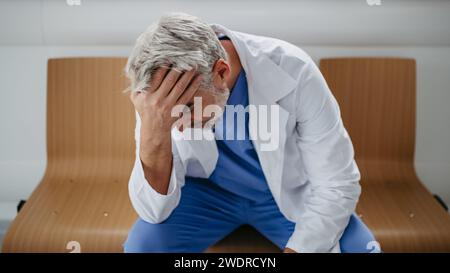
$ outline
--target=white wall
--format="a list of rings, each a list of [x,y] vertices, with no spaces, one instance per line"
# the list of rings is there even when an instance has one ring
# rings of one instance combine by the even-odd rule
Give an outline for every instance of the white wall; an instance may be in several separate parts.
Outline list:
[[[83,1],[80,7],[69,7],[62,1],[0,1],[0,218],[13,218],[17,200],[27,198],[42,177],[46,163],[45,122],[46,98],[46,64],[48,58],[67,56],[126,56],[137,35],[163,11],[181,10],[201,16],[207,21],[220,23],[237,30],[282,38],[301,46],[317,60],[323,57],[342,56],[390,56],[411,57],[417,59],[417,118],[416,167],[420,178],[431,191],[440,194],[450,205],[450,109],[447,105],[450,101],[450,15],[450,1],[383,1],[381,6],[369,7],[364,0],[334,1],[250,1],[243,3],[236,1],[128,1]]]

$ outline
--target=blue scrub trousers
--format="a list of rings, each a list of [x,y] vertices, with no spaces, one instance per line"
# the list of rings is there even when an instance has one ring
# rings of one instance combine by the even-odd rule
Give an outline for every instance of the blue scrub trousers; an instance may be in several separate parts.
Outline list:
[[[180,203],[166,220],[158,224],[154,224],[138,219],[132,228],[124,245],[124,252],[202,252],[226,236],[238,227],[244,224],[250,225],[281,249],[283,250],[294,229],[295,224],[284,217],[273,199],[255,202],[237,195],[226,190],[206,179],[186,177],[186,182],[182,190]],[[356,215],[352,215],[351,219],[340,240],[341,252],[372,252],[367,247],[368,243],[375,240],[371,232]]]

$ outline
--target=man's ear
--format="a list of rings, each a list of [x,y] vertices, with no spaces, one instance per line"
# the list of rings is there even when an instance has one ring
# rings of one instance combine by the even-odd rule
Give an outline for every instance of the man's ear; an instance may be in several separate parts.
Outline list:
[[[212,72],[213,76],[213,82],[214,86],[221,88],[226,87],[226,82],[227,80],[230,76],[231,72],[231,68],[229,64],[224,60],[220,59],[215,62]]]

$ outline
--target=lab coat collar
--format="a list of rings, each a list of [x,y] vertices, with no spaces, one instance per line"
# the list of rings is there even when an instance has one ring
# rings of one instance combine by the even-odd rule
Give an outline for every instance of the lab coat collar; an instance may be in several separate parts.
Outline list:
[[[223,34],[229,37],[235,47],[248,80],[252,87],[248,87],[253,91],[257,91],[258,93],[251,92],[249,95],[251,101],[256,104],[274,104],[289,94],[297,85],[297,81],[294,79],[278,65],[266,54],[261,50],[252,47],[252,35],[230,30],[223,26],[218,24],[211,24],[212,29],[218,34]]]

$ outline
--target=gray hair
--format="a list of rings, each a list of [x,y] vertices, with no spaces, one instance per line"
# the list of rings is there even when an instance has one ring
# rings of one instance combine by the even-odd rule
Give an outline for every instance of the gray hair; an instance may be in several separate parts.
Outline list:
[[[194,16],[182,13],[171,13],[161,17],[158,21],[149,26],[138,38],[129,58],[124,72],[130,81],[130,86],[127,90],[136,91],[148,89],[152,74],[159,68],[170,65],[175,69],[182,71],[187,71],[195,67],[198,73],[202,75],[203,80],[202,86],[207,88],[212,86],[211,72],[214,64],[219,58],[227,60],[227,55],[223,47],[220,43],[214,31],[210,26]]]

